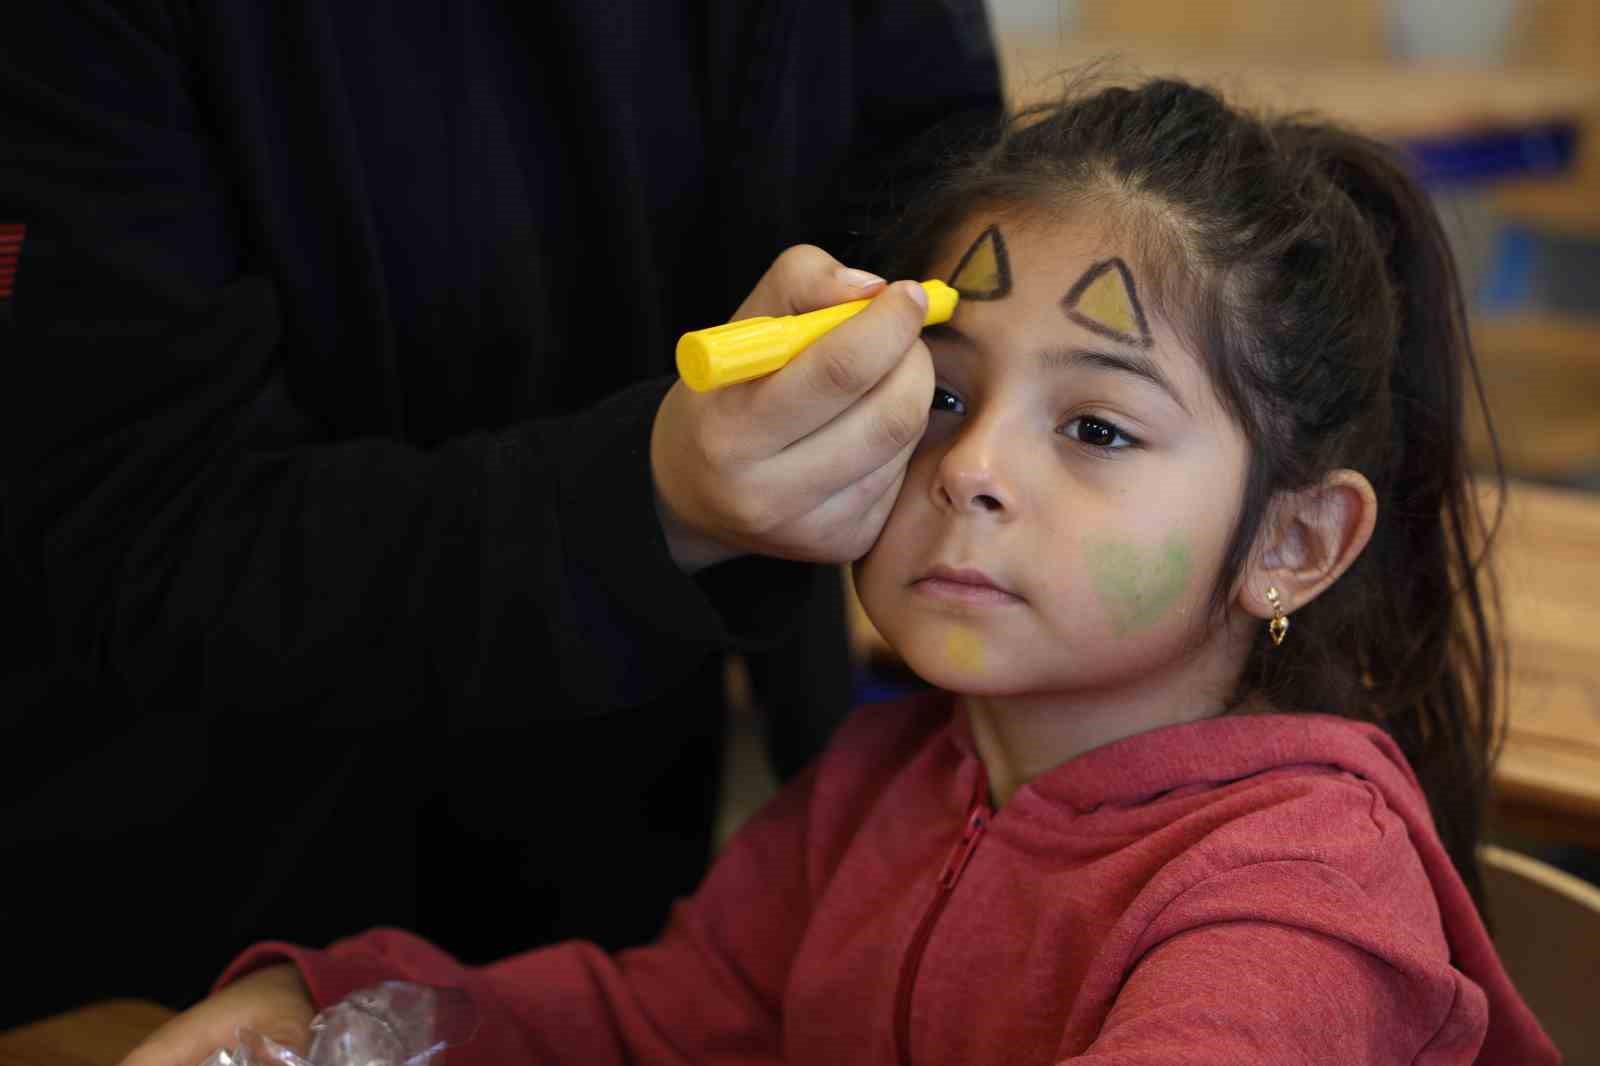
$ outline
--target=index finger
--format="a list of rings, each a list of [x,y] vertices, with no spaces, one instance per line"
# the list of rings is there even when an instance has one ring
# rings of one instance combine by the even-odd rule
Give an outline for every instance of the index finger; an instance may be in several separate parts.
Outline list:
[[[752,419],[760,428],[773,452],[811,434],[847,411],[903,360],[919,338],[925,319],[928,296],[915,282],[898,282],[882,292],[865,310],[823,336],[786,366],[767,377],[748,383]]]
[[[813,245],[798,245],[787,249],[775,260],[729,321],[735,321],[758,315],[784,315],[799,314],[872,295],[885,283],[882,278],[862,270],[846,267],[824,250]]]

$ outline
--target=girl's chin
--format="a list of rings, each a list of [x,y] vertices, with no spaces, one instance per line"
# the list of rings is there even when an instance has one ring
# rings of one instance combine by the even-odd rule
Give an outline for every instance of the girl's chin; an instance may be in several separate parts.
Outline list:
[[[994,652],[981,648],[961,649],[954,654],[938,649],[912,649],[902,658],[914,673],[930,685],[959,695],[998,696],[1010,694],[1015,691],[1014,678],[1007,675]]]
[[[928,684],[959,695],[990,697],[1030,696],[1050,691],[1062,680],[1054,675],[1040,673],[1039,657],[1007,643],[1003,635],[974,626],[949,625],[917,626],[883,629],[883,635],[897,656],[917,677]]]

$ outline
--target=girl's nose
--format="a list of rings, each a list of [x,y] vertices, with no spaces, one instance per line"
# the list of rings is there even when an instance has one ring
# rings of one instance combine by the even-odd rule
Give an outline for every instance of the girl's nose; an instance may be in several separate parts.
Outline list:
[[[930,488],[936,505],[953,513],[966,512],[1008,519],[1016,514],[1018,495],[1008,476],[1002,470],[1000,463],[1003,451],[999,446],[998,434],[990,427],[969,423],[955,439],[940,460]]]

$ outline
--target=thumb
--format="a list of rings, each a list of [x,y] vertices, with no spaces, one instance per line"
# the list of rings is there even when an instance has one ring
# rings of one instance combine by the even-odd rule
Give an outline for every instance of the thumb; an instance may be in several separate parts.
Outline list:
[[[257,1051],[258,1061],[268,1061],[260,1057],[262,1039],[281,1046],[303,1057],[309,1049],[311,1033],[309,1023],[310,1019],[296,1016],[280,1016],[267,1019],[243,1031],[240,1036],[240,1042],[251,1046]]]
[[[309,1023],[316,1012],[293,966],[275,966],[251,973],[167,1021],[123,1059],[121,1066],[195,1066],[219,1048],[233,1048],[240,1040],[240,1029],[255,1031],[302,1055],[309,1044]]]

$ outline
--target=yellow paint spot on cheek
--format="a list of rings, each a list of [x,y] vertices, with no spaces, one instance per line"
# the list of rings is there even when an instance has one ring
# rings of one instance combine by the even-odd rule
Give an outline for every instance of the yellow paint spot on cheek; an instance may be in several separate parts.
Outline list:
[[[984,661],[984,648],[981,637],[970,629],[962,627],[953,629],[946,634],[945,647],[946,657],[953,666],[962,671],[969,671],[981,669]]]

